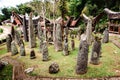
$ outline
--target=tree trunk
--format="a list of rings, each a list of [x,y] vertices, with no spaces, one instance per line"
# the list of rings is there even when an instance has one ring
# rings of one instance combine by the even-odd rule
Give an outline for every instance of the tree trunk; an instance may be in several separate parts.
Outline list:
[[[28,42],[28,31],[27,30],[26,19],[24,15],[23,22],[23,30],[24,38],[25,42]]]
[[[95,37],[95,38],[92,49],[91,59],[90,63],[96,65],[100,64],[99,63],[99,61],[101,50],[101,42],[99,38],[97,37]]]
[[[86,40],[81,40],[80,46],[79,47],[79,51],[77,59],[76,72],[78,74],[83,74],[87,72],[88,58],[89,45],[88,44]]]
[[[36,42],[34,30],[32,18],[32,13],[30,13],[29,22],[28,24],[29,28],[29,44],[30,48],[32,48],[36,47]]]

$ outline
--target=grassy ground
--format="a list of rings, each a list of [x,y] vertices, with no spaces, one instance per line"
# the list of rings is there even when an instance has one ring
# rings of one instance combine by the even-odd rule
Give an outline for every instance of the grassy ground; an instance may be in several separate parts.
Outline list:
[[[119,75],[120,77],[120,49],[119,49],[113,44],[112,43],[102,44],[102,57],[100,59],[100,63],[99,65],[95,65],[89,64],[89,61],[88,64],[88,72],[86,74],[82,75],[78,75],[75,73],[76,61],[77,56],[78,52],[79,41],[76,39],[75,38],[75,43],[76,47],[74,51],[72,51],[71,50],[69,47],[69,49],[71,52],[70,51],[70,55],[68,56],[64,56],[63,57],[62,52],[56,52],[54,49],[53,45],[49,45],[49,52],[50,60],[46,62],[43,62],[42,60],[42,56],[40,52],[39,54],[39,47],[35,48],[35,50],[37,58],[33,60],[30,60],[30,58],[29,54],[30,50],[27,42],[26,44],[25,42],[26,46],[26,51],[27,55],[24,57],[20,57],[20,55],[19,54],[13,57],[13,58],[17,58],[16,59],[23,62],[24,64],[25,62],[25,68],[33,67],[35,68],[33,72],[29,74],[31,75],[35,75],[33,76],[37,75],[51,77],[69,77],[88,78],[101,77],[110,76],[114,76]],[[52,62],[57,62],[59,64],[60,68],[60,72],[56,74],[49,74],[48,70],[49,66]],[[89,54],[89,60],[90,58],[91,51],[91,47],[90,45]],[[0,51],[1,53],[1,49]]]
[[[11,65],[7,65],[3,68],[4,69],[0,71],[0,80],[12,80],[12,71],[13,67]]]

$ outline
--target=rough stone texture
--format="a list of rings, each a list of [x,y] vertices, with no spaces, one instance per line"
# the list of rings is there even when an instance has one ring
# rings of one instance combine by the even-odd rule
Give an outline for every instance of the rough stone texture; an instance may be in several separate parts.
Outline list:
[[[36,58],[34,50],[31,50],[30,53],[30,59],[35,59]]]
[[[58,51],[62,51],[63,47],[62,46],[62,35],[61,26],[58,22],[56,29],[56,39],[55,43],[56,41],[55,50]]]
[[[24,43],[20,44],[20,55],[22,56],[26,56],[25,47],[24,48]]]
[[[68,36],[68,27],[67,27],[65,28],[64,29],[64,36]]]
[[[11,35],[13,41],[15,38],[15,31],[13,26],[11,26]]]
[[[16,55],[18,52],[17,45],[16,47],[15,41],[12,41],[11,44],[11,50],[12,56]]]
[[[24,15],[23,22],[23,31],[25,43],[26,42],[30,41],[28,39],[28,34],[26,22],[25,16]]]
[[[42,28],[39,21],[38,23],[38,27],[37,25],[38,32],[38,36],[40,43],[39,47],[41,48],[39,48],[41,53],[42,53],[42,47],[44,39],[44,35],[42,31]]]
[[[63,53],[63,55],[67,56],[68,54],[69,56],[68,45],[68,40],[66,36],[64,39],[64,40]]]
[[[49,57],[48,49],[46,41],[44,43],[43,41],[42,50],[42,60],[44,61],[48,61]]]
[[[10,34],[8,34],[8,37],[7,35],[6,40],[7,52],[10,52],[11,50],[11,46],[12,38]]]
[[[88,56],[89,46],[86,40],[81,40],[80,46],[79,47],[79,51],[77,59],[76,72],[78,74],[83,74],[87,72]]]
[[[104,37],[103,35],[103,39],[102,42],[104,43],[108,43],[109,41],[109,33],[108,29],[104,29],[106,30],[103,32]]]
[[[29,22],[28,20],[29,33],[29,47],[32,48],[36,47],[36,40],[34,30],[32,18],[32,13],[30,13]]]
[[[20,38],[21,40],[20,34],[16,29],[15,32],[15,42],[18,43],[16,44],[20,46]]]
[[[92,20],[90,19],[88,19],[86,32],[87,40],[88,44],[91,45],[92,43]]]
[[[71,39],[72,37],[71,42],[71,49],[74,50],[75,48],[74,36],[72,34]]]
[[[101,52],[101,42],[99,38],[97,37],[96,36],[92,47],[92,50],[91,59],[90,63],[96,65],[100,64],[99,63],[99,60]]]
[[[52,63],[49,67],[49,73],[53,74],[54,73],[58,73],[60,69],[59,70],[59,65],[58,64],[54,62],[55,63]]]

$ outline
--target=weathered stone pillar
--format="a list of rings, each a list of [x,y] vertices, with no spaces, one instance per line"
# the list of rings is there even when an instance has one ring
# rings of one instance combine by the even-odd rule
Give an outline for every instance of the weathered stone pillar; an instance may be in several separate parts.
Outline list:
[[[29,44],[30,48],[32,48],[36,47],[36,42],[34,30],[32,18],[32,13],[30,13],[28,25],[29,29]]]
[[[13,26],[11,26],[11,35],[13,41],[15,38],[15,31]]]
[[[71,37],[72,38],[71,41],[71,49],[74,50],[75,48],[74,36],[73,34]]]
[[[30,52],[30,59],[35,59],[36,57],[35,52],[36,51],[32,50]]]
[[[108,43],[109,41],[109,29],[108,31],[107,27],[103,33],[104,37],[103,35],[103,39],[102,42],[104,43]]]
[[[18,52],[18,50],[14,40],[11,42],[11,50],[12,56],[16,55]]]
[[[10,34],[8,34],[8,37],[7,35],[6,40],[7,52],[10,52],[11,50],[11,46],[12,38]]]
[[[69,56],[68,45],[68,40],[66,36],[64,39],[64,40],[63,53],[63,55],[67,56],[68,54]]]
[[[23,20],[23,30],[24,38],[25,42],[28,42],[28,31],[27,30],[26,19],[24,15]]]
[[[24,48],[24,43],[21,43],[20,46],[20,55],[22,56],[26,56],[25,47]]]
[[[20,41],[21,39],[20,34],[16,29],[15,32],[15,42],[18,43],[16,44],[20,46]]]
[[[56,42],[55,49],[57,51],[62,51],[63,47],[62,46],[62,36],[61,25],[58,23],[56,27],[56,35],[55,44]]]
[[[42,28],[40,22],[38,22],[38,27],[37,25],[38,33],[38,37],[40,41],[40,43],[39,41],[40,45],[39,48],[40,46],[39,50],[40,48],[40,53],[42,53],[42,48],[43,42],[45,39],[44,40],[44,35],[42,31]]]
[[[79,51],[77,59],[76,72],[78,74],[83,74],[87,72],[88,58],[89,45],[88,44],[86,40],[87,39],[83,40],[85,39],[81,40],[79,48]]]
[[[100,38],[96,37],[95,38],[92,49],[91,59],[90,63],[95,65],[99,64],[99,60],[101,52],[101,43]]]
[[[48,61],[49,59],[49,54],[47,45],[46,41],[44,41],[42,47],[42,58],[43,56],[42,60],[44,61]]]

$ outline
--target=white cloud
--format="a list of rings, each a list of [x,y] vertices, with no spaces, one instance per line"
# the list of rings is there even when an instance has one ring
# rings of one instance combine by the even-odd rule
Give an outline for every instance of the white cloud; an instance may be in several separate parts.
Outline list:
[[[0,0],[0,8],[8,7],[12,7],[10,6],[15,7],[17,6],[15,5],[19,5],[19,4],[31,1],[33,0]]]

